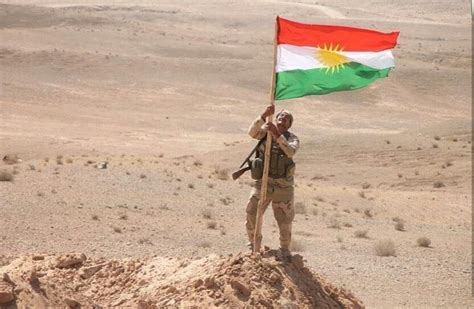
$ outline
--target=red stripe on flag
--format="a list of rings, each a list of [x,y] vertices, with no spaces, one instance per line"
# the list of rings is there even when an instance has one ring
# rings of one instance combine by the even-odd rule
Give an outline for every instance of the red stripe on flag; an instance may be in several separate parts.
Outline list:
[[[277,17],[279,29],[277,38],[278,44],[288,44],[302,46],[323,47],[325,43],[328,48],[331,43],[333,47],[337,45],[345,51],[380,51],[393,48],[396,45],[399,32],[384,33],[372,30],[342,26],[336,26],[309,24],[305,24],[292,21]]]

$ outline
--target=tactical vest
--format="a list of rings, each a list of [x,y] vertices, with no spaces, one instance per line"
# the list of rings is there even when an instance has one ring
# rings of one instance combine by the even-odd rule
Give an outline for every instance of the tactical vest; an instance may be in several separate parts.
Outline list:
[[[271,147],[270,156],[269,177],[276,179],[279,178],[286,178],[290,175],[288,173],[291,168],[295,166],[295,164],[291,158],[289,158],[273,138]],[[257,179],[261,179],[263,174],[264,150],[258,149],[257,151],[256,158],[252,165],[252,178]],[[283,133],[283,136],[288,139],[291,133],[287,131],[288,132]]]

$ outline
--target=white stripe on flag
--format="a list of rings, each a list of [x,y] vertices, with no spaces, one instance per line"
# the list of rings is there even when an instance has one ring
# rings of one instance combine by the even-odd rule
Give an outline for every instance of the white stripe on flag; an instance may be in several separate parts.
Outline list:
[[[327,67],[317,59],[317,53],[320,48],[310,47],[306,47],[284,44],[279,44],[277,51],[277,60],[276,71],[279,72],[299,69],[304,70]],[[340,54],[348,58],[349,62],[355,62],[377,69],[382,69],[394,67],[394,58],[390,49],[378,52],[337,52]]]

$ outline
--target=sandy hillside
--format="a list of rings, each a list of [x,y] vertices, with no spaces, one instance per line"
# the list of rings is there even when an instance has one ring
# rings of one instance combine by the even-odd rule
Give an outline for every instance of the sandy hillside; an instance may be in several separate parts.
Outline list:
[[[412,1],[401,6],[398,1],[276,1],[170,1],[24,0],[0,0],[0,156],[10,155],[0,165],[0,261],[0,272],[11,271],[18,261],[31,260],[32,255],[46,256],[45,262],[75,251],[87,255],[85,265],[130,260],[149,266],[160,259],[200,261],[245,251],[245,206],[252,182],[248,174],[235,183],[228,178],[255,143],[246,134],[247,127],[268,103],[273,46],[273,23],[276,15],[305,22],[366,27],[386,31],[401,30],[398,47],[393,51],[397,65],[389,77],[361,90],[278,102],[279,106],[292,110],[295,120],[293,131],[302,141],[297,157],[296,217],[294,225],[294,252],[303,257],[305,266],[335,286],[349,290],[368,307],[466,307],[474,305],[471,299],[471,20],[469,3],[458,1]],[[264,244],[277,249],[278,229],[270,210],[264,217]],[[375,248],[384,249],[388,257],[377,255]],[[47,286],[49,273],[38,281]],[[51,268],[52,277],[60,273]]]

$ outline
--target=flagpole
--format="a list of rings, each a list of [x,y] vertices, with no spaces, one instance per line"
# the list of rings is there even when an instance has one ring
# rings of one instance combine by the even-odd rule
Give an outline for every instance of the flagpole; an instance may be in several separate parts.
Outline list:
[[[267,196],[268,180],[270,160],[270,153],[272,141],[272,136],[270,132],[267,132],[267,136],[265,149],[264,160],[264,167],[262,179],[261,190],[261,194],[257,209],[256,224],[254,238],[254,244],[253,248],[254,252],[260,252],[262,237],[261,230],[262,232],[263,214],[266,200]],[[278,16],[275,22],[274,45],[273,69],[272,74],[271,84],[270,101],[271,105],[274,105],[274,98],[276,74],[277,46],[278,24]],[[266,121],[269,123],[273,123],[273,114],[267,117]]]

